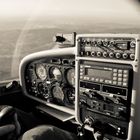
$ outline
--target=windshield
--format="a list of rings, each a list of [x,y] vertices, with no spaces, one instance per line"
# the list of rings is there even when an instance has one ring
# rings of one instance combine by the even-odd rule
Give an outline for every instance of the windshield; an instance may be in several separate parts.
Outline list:
[[[138,1],[128,0],[105,0],[107,1],[99,0],[72,0],[68,1],[64,0],[23,0],[2,0],[0,3],[0,81],[8,80],[18,78],[18,71],[20,62],[23,57],[31,53],[51,49],[54,45],[52,38],[57,33],[70,33],[74,32],[81,33],[140,33],[140,10],[139,12],[140,5]]]

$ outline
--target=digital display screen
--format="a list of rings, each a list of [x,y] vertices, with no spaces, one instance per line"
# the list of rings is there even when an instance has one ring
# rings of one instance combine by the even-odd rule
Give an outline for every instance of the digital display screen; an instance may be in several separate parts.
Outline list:
[[[112,71],[110,70],[104,70],[98,69],[86,68],[85,71],[85,75],[86,75],[97,78],[101,78],[111,80],[112,78]]]
[[[128,45],[127,42],[123,42],[125,43],[118,43],[116,44],[117,48],[119,48],[121,50],[127,50],[128,49]]]

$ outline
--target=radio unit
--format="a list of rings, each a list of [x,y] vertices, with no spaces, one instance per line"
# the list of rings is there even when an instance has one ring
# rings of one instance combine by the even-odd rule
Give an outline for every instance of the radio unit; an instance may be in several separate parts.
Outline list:
[[[123,87],[127,87],[128,85],[130,68],[127,66],[123,65],[119,65],[119,66],[114,64],[98,63],[90,61],[82,61],[82,63],[80,65],[80,80],[84,80],[94,82],[107,84],[111,85],[115,85]]]
[[[108,63],[96,62],[90,61],[80,60],[80,85],[79,83],[80,88],[80,92],[84,93],[85,94],[92,94],[90,93],[96,91],[97,94],[101,96],[108,96],[110,100],[115,103],[121,103],[121,102],[125,103],[127,101],[122,101],[127,99],[129,95],[128,95],[132,86],[129,85],[132,85],[132,81],[133,77],[132,78],[133,72],[132,67],[129,65],[114,64]],[[116,97],[122,98],[122,100],[118,99],[120,100],[118,101],[116,100]],[[88,95],[88,96],[92,96],[90,95]],[[94,96],[96,96],[95,94]],[[86,93],[87,92],[89,93]]]
[[[93,37],[79,37],[78,40],[78,45],[80,49],[78,55],[82,57],[88,57],[103,58],[116,59],[129,60],[133,61],[135,58],[135,52],[136,42],[135,38],[129,37],[108,37],[110,36],[104,37],[100,36],[102,37],[94,36],[96,37],[91,36]]]

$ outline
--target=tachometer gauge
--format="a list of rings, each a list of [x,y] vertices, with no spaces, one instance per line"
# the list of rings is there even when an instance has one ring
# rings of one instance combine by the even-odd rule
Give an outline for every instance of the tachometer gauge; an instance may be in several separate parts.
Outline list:
[[[39,64],[37,65],[36,66],[36,74],[41,80],[45,80],[47,77],[47,72],[45,66],[43,64]]]
[[[59,68],[55,67],[53,67],[50,69],[50,73],[48,74],[50,74],[50,78],[52,78],[58,81],[61,81],[62,79],[62,74]]]
[[[67,81],[70,85],[74,87],[75,85],[75,70],[73,69],[68,69],[67,74],[66,72],[66,77]]]

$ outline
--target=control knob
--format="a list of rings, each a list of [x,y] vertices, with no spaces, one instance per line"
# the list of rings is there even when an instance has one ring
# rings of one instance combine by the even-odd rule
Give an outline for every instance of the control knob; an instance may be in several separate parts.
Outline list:
[[[134,60],[135,56],[134,54],[130,54],[130,59],[133,60]]]
[[[130,44],[130,45],[133,49],[136,45],[135,41],[132,41]]]
[[[88,38],[86,42],[87,45],[91,44],[91,42]]]
[[[97,52],[97,56],[100,57],[102,53],[101,52]]]
[[[114,57],[114,53],[112,51],[110,54],[109,52],[109,57],[112,58]]]
[[[102,41],[103,42],[103,46],[107,47],[108,45],[108,40],[104,39],[106,40]]]
[[[91,45],[96,46],[97,43],[96,40],[93,40],[91,43]]]
[[[115,45],[115,41],[113,40],[111,40],[109,44],[111,47]]]
[[[127,59],[128,58],[128,54],[126,53],[124,53],[123,56],[124,59]]]
[[[107,52],[103,52],[103,57],[107,57],[108,53]]]
[[[91,56],[95,56],[96,54],[93,50],[91,53]]]
[[[121,54],[120,53],[116,53],[116,55],[115,55],[118,60],[121,56]]]
[[[99,47],[102,45],[102,41],[100,40],[99,41],[98,39],[97,44]]]

